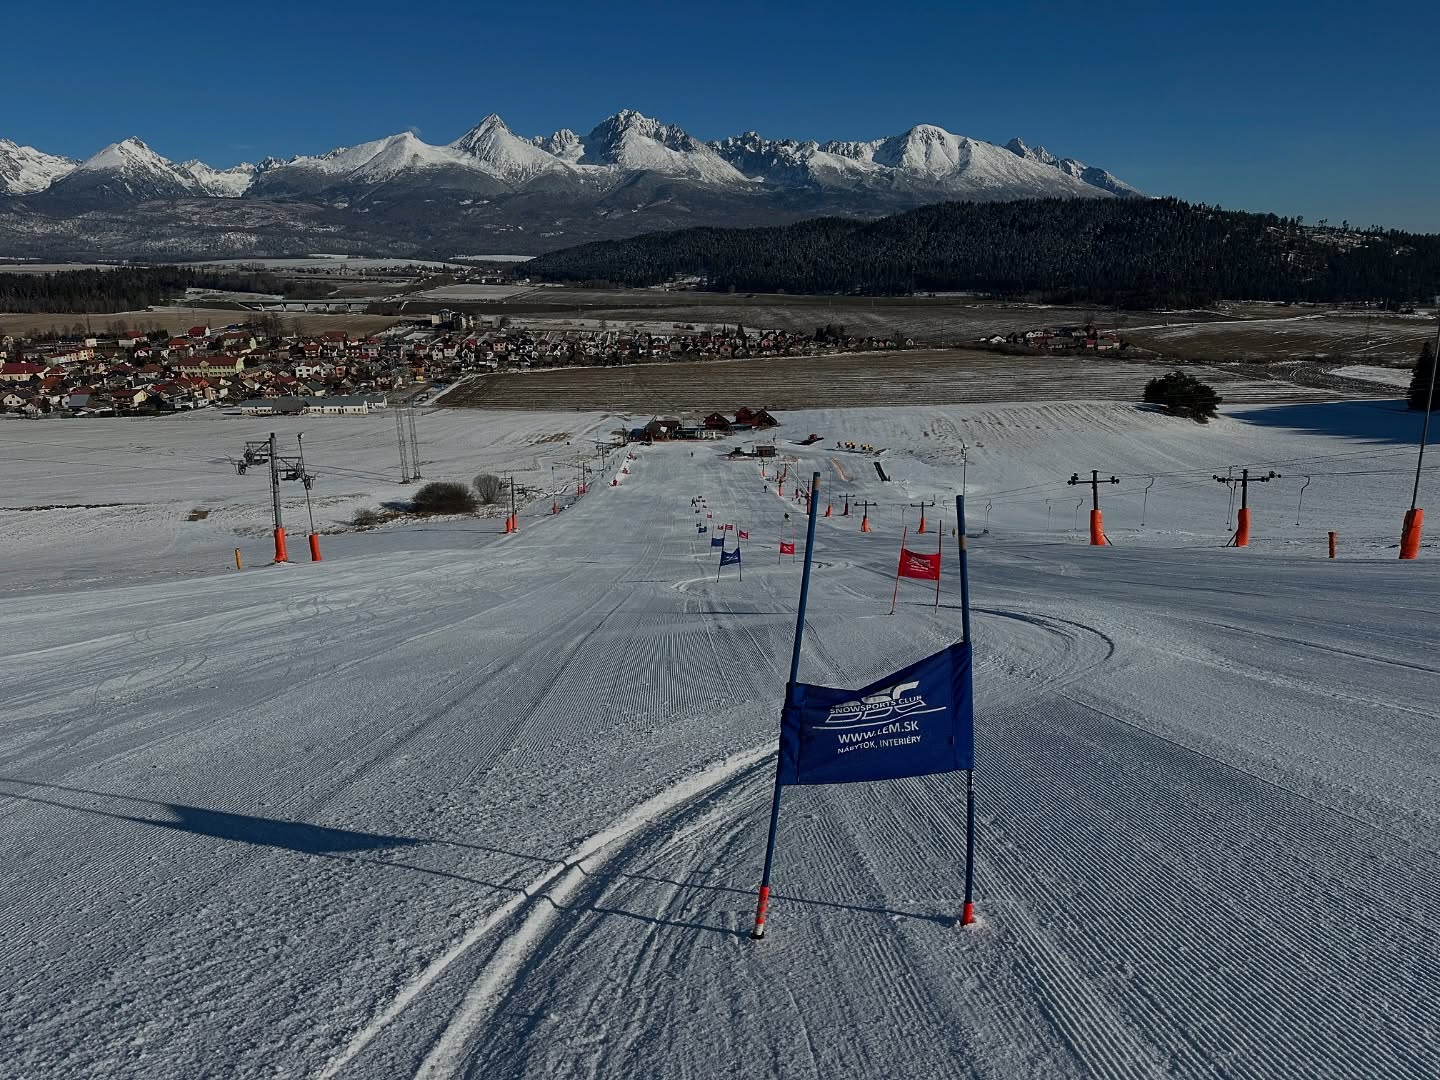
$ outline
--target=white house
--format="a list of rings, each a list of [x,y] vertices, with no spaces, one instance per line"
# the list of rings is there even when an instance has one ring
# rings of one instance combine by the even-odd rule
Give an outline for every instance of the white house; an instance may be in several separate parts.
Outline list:
[[[366,415],[369,411],[368,400],[362,396],[338,396],[308,399],[305,411],[306,415]]]

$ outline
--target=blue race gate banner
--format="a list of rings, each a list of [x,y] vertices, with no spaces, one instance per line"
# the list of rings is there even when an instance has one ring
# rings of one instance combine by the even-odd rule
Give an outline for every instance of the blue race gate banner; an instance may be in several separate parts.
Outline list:
[[[725,540],[724,535],[718,535],[711,538],[710,545],[713,547],[723,547]]]
[[[737,565],[741,563],[741,553],[738,547],[732,552],[727,552],[722,548],[719,565],[723,567],[727,565]]]
[[[972,769],[974,755],[971,651],[968,643],[957,643],[857,691],[794,683],[783,710],[778,781],[782,784],[802,785],[872,781]]]

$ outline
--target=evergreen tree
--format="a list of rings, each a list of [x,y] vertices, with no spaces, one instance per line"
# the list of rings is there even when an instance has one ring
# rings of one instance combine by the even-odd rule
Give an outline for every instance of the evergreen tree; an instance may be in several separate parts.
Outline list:
[[[1431,343],[1428,339],[1423,345],[1418,359],[1413,369],[1413,374],[1408,393],[1408,407],[1412,410],[1426,410],[1435,364],[1435,354]],[[1432,409],[1436,402],[1430,401]]]
[[[1143,401],[1161,405],[1172,415],[1186,417],[1203,424],[1216,417],[1216,409],[1221,400],[1212,387],[1181,371],[1173,371],[1167,375],[1151,380],[1145,387]]]

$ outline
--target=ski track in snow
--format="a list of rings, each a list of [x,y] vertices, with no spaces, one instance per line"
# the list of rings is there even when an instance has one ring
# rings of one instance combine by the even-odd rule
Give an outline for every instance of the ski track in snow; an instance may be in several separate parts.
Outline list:
[[[496,523],[449,523],[329,537],[325,563],[220,573],[234,524],[248,519],[233,479],[209,497],[234,507],[229,525],[191,522],[149,473],[119,476],[126,512],[52,511],[0,518],[35,555],[8,610],[5,720],[0,725],[0,847],[14,873],[0,876],[0,1023],[21,1077],[593,1078],[746,1077],[1431,1077],[1440,1027],[1433,1003],[1440,978],[1440,783],[1433,758],[1435,662],[1423,628],[1440,603],[1428,562],[1398,567],[1380,540],[1341,564],[1276,546],[1239,553],[1218,548],[1215,485],[1175,477],[1148,503],[1183,539],[1130,531],[1127,546],[1091,552],[1032,496],[997,496],[992,534],[978,536],[986,495],[971,498],[977,653],[978,926],[960,930],[963,781],[936,777],[785,791],[768,939],[749,942],[801,564],[774,556],[785,510],[803,545],[803,512],[749,463],[722,463],[712,448],[653,447],[564,514],[526,509],[518,536],[498,536]],[[888,618],[900,505],[954,485],[961,436],[971,447],[971,482],[1005,493],[1058,473],[1055,439],[1094,429],[1085,455],[1121,454],[1148,437],[1186,467],[1197,452],[1274,461],[1375,447],[1226,419],[1201,436],[1123,408],[1062,405],[804,414],[784,430],[829,432],[813,449],[782,444],[797,483],[819,468],[829,493],[881,499],[871,536],[842,516],[821,520],[801,678],[857,686],[955,638],[960,623],[950,550],[941,608],[909,582]],[[609,430],[614,416],[426,417],[435,459],[471,473],[509,460],[547,477],[539,437]],[[716,566],[688,499],[703,491],[718,523],[750,528],[742,581]],[[825,443],[841,436],[885,446],[893,482],[837,476]],[[167,460],[204,424],[144,428]],[[1358,536],[1375,479],[1331,492],[1358,504],[1341,529]],[[78,461],[139,426],[82,427]],[[130,565],[160,522],[171,567]],[[78,519],[79,578],[68,576],[61,540]],[[108,501],[67,472],[62,501]],[[333,429],[359,455],[384,431]],[[1139,509],[1122,489],[1106,524]]]

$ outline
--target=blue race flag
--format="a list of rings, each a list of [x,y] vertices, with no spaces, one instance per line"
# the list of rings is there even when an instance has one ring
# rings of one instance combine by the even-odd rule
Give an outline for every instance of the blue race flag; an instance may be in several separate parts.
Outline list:
[[[957,643],[857,691],[794,683],[782,712],[778,783],[797,785],[859,782],[934,774],[974,768],[972,654],[968,643]]]
[[[738,547],[732,552],[725,551],[722,546],[719,566],[734,565],[741,563],[741,553]]]
[[[697,525],[697,533],[703,534],[707,532],[707,526],[703,525]]]
[[[721,547],[723,550],[725,539],[723,535],[718,535],[711,538],[710,543],[711,547]]]

